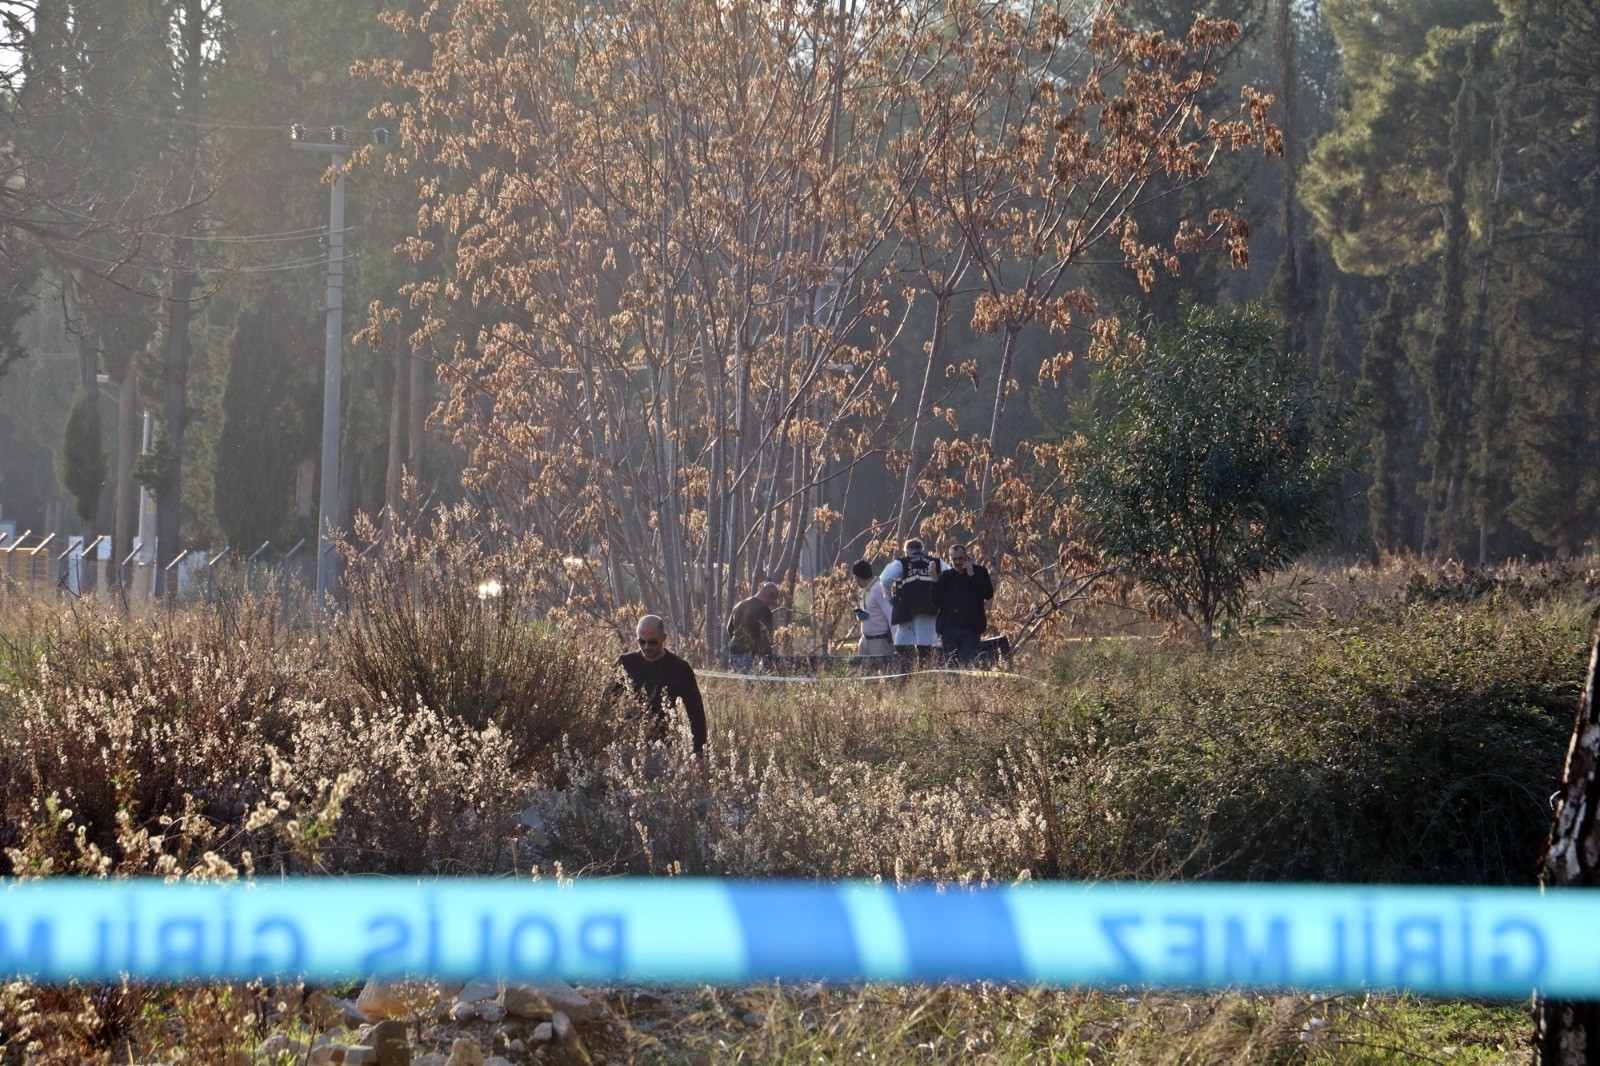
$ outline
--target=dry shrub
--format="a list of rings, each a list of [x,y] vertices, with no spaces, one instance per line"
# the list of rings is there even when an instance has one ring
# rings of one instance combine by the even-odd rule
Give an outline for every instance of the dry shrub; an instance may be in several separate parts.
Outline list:
[[[493,722],[477,727],[427,707],[382,706],[309,716],[300,722],[293,741],[294,759],[286,792],[313,797],[331,781],[340,782],[336,815],[316,844],[318,866],[330,872],[368,873],[487,874],[515,869],[519,821],[531,790],[513,741]]]
[[[290,669],[269,617],[248,608],[227,616],[204,610],[144,624],[90,612],[56,616],[39,642],[45,649],[29,671],[0,687],[0,846],[19,852],[0,865],[21,872],[140,872],[185,869],[203,861],[203,853],[230,845],[228,827],[237,827],[268,781],[271,750],[287,743],[298,708],[300,680]]]
[[[795,685],[776,690],[728,685],[711,690],[712,740],[704,767],[694,763],[682,736],[656,748],[629,740],[593,757],[568,752],[539,798],[552,823],[551,859],[594,872],[999,881],[1029,878],[1166,877],[1283,880],[1521,883],[1530,878],[1549,818],[1545,798],[1554,787],[1581,680],[1588,625],[1578,612],[1499,605],[1444,610],[1413,607],[1394,621],[1318,626],[1241,643],[1210,657],[1124,642],[1085,652],[1063,669],[1055,689],[918,679],[903,687]]]
[[[568,733],[584,744],[597,732],[601,687],[608,672],[574,632],[552,626],[544,619],[556,576],[539,546],[514,538],[500,525],[464,506],[440,510],[430,519],[392,520],[388,535],[363,521],[356,535],[377,545],[368,556],[346,549],[347,608],[335,617],[335,658],[367,708],[426,707],[478,731],[493,726],[510,741],[519,766],[549,755]]]
[[[915,785],[906,763],[877,764],[812,753],[804,765],[795,765],[773,753],[768,736],[741,740],[732,733],[701,762],[690,755],[686,736],[651,741],[642,734],[612,745],[596,758],[566,752],[537,800],[551,830],[548,856],[569,868],[595,873],[728,875],[741,877],[878,878],[894,881],[1004,882],[1041,876],[1108,876],[1133,872],[1087,865],[1102,856],[1070,849],[1051,795],[1039,790],[1022,766],[1029,756],[1003,751],[989,775],[962,775],[947,783]]]
[[[0,1062],[24,1061],[39,1066],[77,1066],[85,1062],[112,1062],[112,1057],[142,1039],[148,1011],[160,998],[154,987],[124,982],[93,986],[36,987],[16,982],[0,985]]]
[[[1438,1061],[1440,1057],[1471,1063],[1528,1062],[1526,1008],[1423,1002],[1404,997],[1356,996],[1137,993],[1131,990],[1077,991],[975,984],[962,985],[704,989],[695,997],[694,1010],[669,1031],[628,1032],[637,1061],[674,1061],[680,1057],[755,1064],[806,1062],[914,1062],[931,1064],[1096,1063],[1154,1066],[1206,1063],[1275,1064],[1357,1064]]]

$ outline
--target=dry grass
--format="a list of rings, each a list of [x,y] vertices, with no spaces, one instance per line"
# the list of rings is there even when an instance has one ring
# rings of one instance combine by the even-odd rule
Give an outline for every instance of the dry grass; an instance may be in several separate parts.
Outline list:
[[[830,1064],[840,1062],[1118,1064],[1122,1066],[1171,1066],[1220,1063],[1305,1064],[1525,1063],[1531,1061],[1527,1007],[1421,1001],[1403,997],[1209,994],[1142,994],[1121,990],[1083,992],[982,985],[929,987],[907,986],[711,989],[669,995],[664,1013],[626,1018],[603,1044],[610,1061],[636,1063]],[[627,997],[615,997],[625,1011]]]
[[[182,611],[145,621],[10,597],[0,602],[0,873],[232,877],[271,872],[522,873],[559,864],[566,872],[1007,881],[1023,878],[1208,877],[1521,882],[1529,877],[1545,826],[1542,798],[1558,768],[1581,677],[1594,581],[1582,567],[1305,572],[1261,601],[1299,604],[1258,637],[1229,642],[1213,657],[1151,640],[1075,644],[1055,661],[1047,683],[930,676],[899,683],[747,684],[707,681],[712,743],[703,765],[690,759],[684,735],[653,743],[600,694],[605,672],[565,634],[531,626],[514,597],[490,607],[458,586],[477,570],[445,561],[434,571],[372,576],[353,613],[320,634],[279,631],[272,606]],[[1467,1006],[1276,997],[1111,995],[984,988],[876,989],[681,993],[666,1017],[619,1030],[609,1057],[630,1061],[814,1061],[1281,1062],[1520,1061],[1515,1014]],[[123,1061],[202,1038],[209,1048],[247,1049],[299,1002],[270,989],[9,988],[0,994],[0,1061]],[[530,803],[545,813],[543,833],[521,823]]]

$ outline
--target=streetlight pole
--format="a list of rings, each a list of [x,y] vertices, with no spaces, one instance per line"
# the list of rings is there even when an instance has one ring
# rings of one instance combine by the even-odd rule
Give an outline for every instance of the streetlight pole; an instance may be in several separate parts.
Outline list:
[[[297,124],[290,129],[294,148],[330,155],[332,175],[327,243],[325,351],[319,506],[317,533],[316,596],[318,607],[326,607],[329,585],[335,580],[333,570],[333,533],[338,521],[341,415],[344,247],[345,223],[344,217],[345,163],[352,151],[343,126],[330,127],[330,144],[308,142],[306,126]],[[378,145],[386,143],[387,130],[374,130]]]

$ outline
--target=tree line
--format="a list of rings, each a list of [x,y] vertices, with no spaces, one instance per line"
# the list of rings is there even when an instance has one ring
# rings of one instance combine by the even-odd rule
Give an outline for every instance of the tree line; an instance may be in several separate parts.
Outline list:
[[[648,600],[712,633],[737,592],[761,577],[823,574],[839,556],[882,553],[908,533],[973,539],[1017,576],[1018,618],[1046,615],[1096,569],[1070,503],[1090,372],[1143,322],[1170,326],[1190,307],[1262,303],[1275,317],[1278,349],[1358,408],[1363,458],[1343,486],[1339,533],[1346,549],[1483,558],[1579,551],[1600,519],[1600,490],[1588,473],[1600,120],[1596,4],[1555,0],[1216,0],[1194,7],[1140,0],[1088,5],[864,0],[827,6],[652,0],[582,9],[561,3],[206,0],[3,2],[5,44],[0,360],[27,357],[16,330],[26,315],[55,315],[80,364],[79,398],[60,412],[59,471],[85,525],[129,543],[136,485],[155,491],[164,558],[193,540],[253,545],[312,533],[318,397],[323,164],[288,148],[288,124],[349,126],[359,153],[348,194],[357,264],[347,375],[342,515],[401,505],[407,471],[437,500],[471,496],[548,556],[550,587],[598,618]],[[144,409],[163,429],[147,452],[135,434]],[[368,145],[377,125],[396,131],[386,154]]]

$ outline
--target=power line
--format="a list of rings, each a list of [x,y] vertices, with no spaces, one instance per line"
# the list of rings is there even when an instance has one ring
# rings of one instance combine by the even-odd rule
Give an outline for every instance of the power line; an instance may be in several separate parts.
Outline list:
[[[252,124],[209,121],[181,117],[174,113],[146,112],[122,110],[102,106],[97,111],[112,116],[173,125],[221,130],[288,132],[292,124]],[[348,134],[375,134],[380,127],[365,129],[345,128]],[[305,128],[320,132],[324,130],[330,131],[335,127],[310,126]]]
[[[265,234],[192,236],[192,240],[213,243],[264,243],[281,242],[320,238],[326,234],[327,226],[318,226],[306,229]],[[353,232],[353,228],[347,228],[344,232],[348,233]]]
[[[353,262],[357,256],[350,255],[335,259],[329,259],[319,254],[317,256],[260,266],[235,268],[217,267],[204,268],[205,272],[232,274],[251,274],[303,268],[307,266],[334,263]]]

